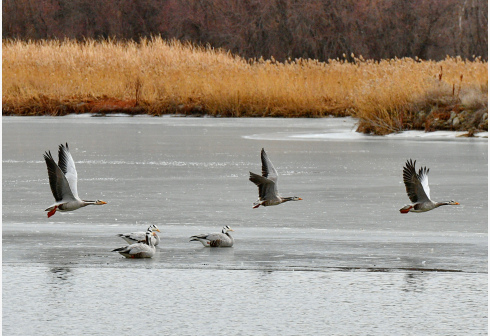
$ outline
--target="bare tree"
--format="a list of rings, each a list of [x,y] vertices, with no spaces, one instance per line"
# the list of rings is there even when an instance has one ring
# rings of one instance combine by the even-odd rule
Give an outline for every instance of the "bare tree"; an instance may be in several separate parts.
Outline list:
[[[3,0],[3,38],[38,39],[55,38],[62,39],[66,37],[78,39],[109,37],[138,40],[142,37],[157,35],[225,48],[246,58],[273,57],[280,61],[289,58],[310,58],[325,60],[351,54],[362,55],[367,59],[382,59],[396,57],[418,57],[424,59],[442,59],[448,55],[470,58],[474,55],[488,59],[488,2],[484,0],[246,0],[107,0],[99,2],[88,0]]]

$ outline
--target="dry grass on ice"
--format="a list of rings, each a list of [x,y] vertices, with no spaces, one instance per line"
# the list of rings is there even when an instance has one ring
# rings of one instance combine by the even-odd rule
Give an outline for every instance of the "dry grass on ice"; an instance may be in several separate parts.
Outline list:
[[[415,121],[420,110],[428,115],[448,106],[458,106],[456,113],[465,108],[479,109],[486,108],[488,80],[487,63],[478,58],[471,61],[451,57],[439,62],[398,59],[377,62],[356,58],[354,63],[336,59],[325,62],[299,59],[282,63],[271,60],[246,60],[225,51],[174,41],[167,41],[157,37],[136,42],[88,40],[81,43],[73,40],[28,42],[3,40],[3,114],[37,115],[93,112],[106,113],[116,112],[160,114],[166,113],[205,114],[235,117],[254,116],[311,117],[352,115],[360,119],[360,130],[379,134],[410,128],[421,128]]]

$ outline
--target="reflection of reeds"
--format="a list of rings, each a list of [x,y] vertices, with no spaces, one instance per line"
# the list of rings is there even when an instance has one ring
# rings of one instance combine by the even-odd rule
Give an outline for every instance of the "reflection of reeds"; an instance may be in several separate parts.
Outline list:
[[[105,41],[43,41],[37,42],[3,41],[3,113],[60,115],[72,112],[99,112],[122,111],[130,113],[148,113],[156,115],[164,113],[202,113],[225,116],[260,116],[315,117],[329,115],[354,115],[360,119],[360,129],[367,132],[384,133],[404,129],[418,111],[447,100],[461,100],[460,94],[477,90],[476,98],[486,94],[488,84],[487,63],[478,58],[471,61],[451,58],[438,62],[407,59],[395,59],[377,62],[356,58],[354,63],[336,59],[325,63],[312,60],[292,60],[282,63],[272,60],[245,60],[224,51],[155,37],[137,42]]]

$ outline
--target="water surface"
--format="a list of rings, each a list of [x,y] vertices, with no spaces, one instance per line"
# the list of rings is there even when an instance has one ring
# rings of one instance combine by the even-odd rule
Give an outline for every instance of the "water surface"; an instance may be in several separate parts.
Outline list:
[[[193,335],[200,334],[317,335],[320,330],[333,335],[448,335],[487,334],[487,184],[488,140],[440,137],[422,138],[370,137],[353,134],[353,119],[244,119],[123,117],[101,118],[70,116],[66,117],[3,117],[3,332],[10,335],[25,335],[42,329],[43,333],[126,335],[146,329],[163,334]],[[59,143],[68,142],[79,172],[78,190],[81,198],[106,200],[108,205],[87,207],[70,213],[59,213],[48,219],[44,211],[53,201],[42,154],[49,149],[55,155]],[[403,164],[409,157],[430,168],[431,197],[437,201],[457,200],[461,206],[447,206],[422,214],[399,214],[398,209],[409,202],[401,177]],[[252,209],[258,190],[248,179],[248,171],[260,173],[260,149],[264,147],[279,173],[279,189],[284,196],[300,196],[304,200],[267,208]],[[128,260],[110,251],[125,244],[115,234],[145,230],[151,223],[160,226],[162,242],[152,260]],[[235,247],[209,250],[187,238],[194,234],[219,231],[224,224],[234,227]]]

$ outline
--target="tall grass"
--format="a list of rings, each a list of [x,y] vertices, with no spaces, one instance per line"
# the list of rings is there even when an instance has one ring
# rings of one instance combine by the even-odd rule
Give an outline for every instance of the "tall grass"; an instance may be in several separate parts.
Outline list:
[[[63,114],[67,113],[125,111],[129,113],[148,113],[156,115],[164,113],[202,113],[225,116],[256,116],[319,117],[329,115],[352,115],[360,118],[363,131],[379,133],[401,130],[415,112],[441,103],[462,102],[467,96],[470,104],[477,100],[486,102],[488,82],[487,63],[478,58],[471,61],[453,58],[438,62],[403,59],[396,59],[377,62],[355,58],[355,63],[337,59],[327,62],[299,59],[281,63],[274,60],[246,60],[225,51],[156,37],[135,42],[109,40],[101,41],[89,40],[78,42],[73,40],[55,41],[3,41],[3,114]]]

